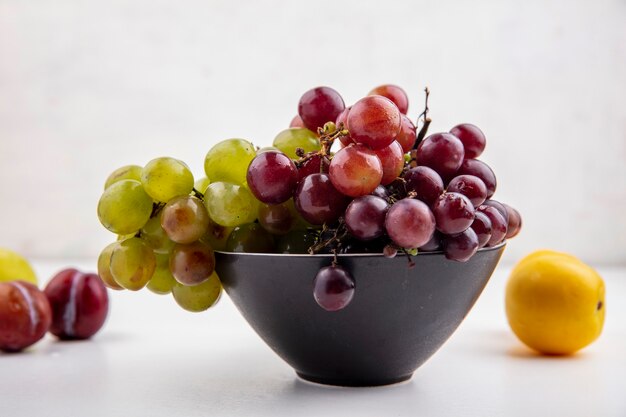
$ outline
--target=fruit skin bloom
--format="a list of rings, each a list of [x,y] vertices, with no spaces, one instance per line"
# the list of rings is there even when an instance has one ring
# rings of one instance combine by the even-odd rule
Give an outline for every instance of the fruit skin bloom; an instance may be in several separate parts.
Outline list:
[[[556,355],[572,354],[593,342],[601,334],[605,316],[605,287],[602,279],[595,270],[573,256],[567,254],[546,250],[532,253],[520,261],[512,271],[506,288],[506,312],[509,323],[513,331],[521,341],[531,348],[543,354]]]

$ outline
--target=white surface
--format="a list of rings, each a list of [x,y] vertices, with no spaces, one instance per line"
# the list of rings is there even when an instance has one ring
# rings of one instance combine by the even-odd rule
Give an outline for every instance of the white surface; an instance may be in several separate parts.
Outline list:
[[[217,141],[235,136],[247,138],[264,147],[295,115],[298,98],[306,89],[323,84],[336,87],[350,104],[380,83],[395,82],[409,90],[412,118],[421,112],[423,86],[432,87],[432,131],[448,130],[455,124],[468,121],[481,126],[489,141],[484,160],[493,166],[500,182],[496,197],[521,209],[527,226],[504,256],[509,262],[540,246],[571,252],[593,262],[626,264],[626,163],[626,9],[622,0],[471,1],[321,0],[312,1],[142,0],[78,1],[0,0],[0,202],[0,243],[32,257],[95,257],[111,238],[97,222],[95,208],[106,176],[121,164],[144,164],[156,156],[169,155],[183,159],[201,176],[204,154]]]
[[[626,399],[623,392],[626,375],[626,269],[599,269],[607,284],[607,316],[603,335],[592,345],[577,355],[569,358],[549,358],[536,356],[521,345],[508,329],[503,310],[503,286],[509,270],[499,268],[473,310],[457,332],[407,383],[379,388],[345,388],[327,387],[304,382],[260,340],[237,312],[227,297],[214,309],[202,314],[186,313],[175,306],[173,300],[148,293],[113,293],[110,318],[104,330],[90,342],[61,343],[48,338],[22,354],[12,355],[0,354],[0,415],[14,417],[79,416],[273,416],[427,416],[590,417],[626,417]],[[66,263],[37,263],[39,276],[49,276]]]

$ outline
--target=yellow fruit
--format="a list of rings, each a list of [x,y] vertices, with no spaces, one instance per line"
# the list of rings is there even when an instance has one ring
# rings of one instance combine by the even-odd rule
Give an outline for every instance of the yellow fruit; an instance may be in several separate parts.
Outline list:
[[[548,250],[539,250],[520,260],[511,273],[506,288],[506,314],[512,330],[523,343],[544,354],[562,355],[574,353],[594,341],[602,331],[605,314],[605,287],[602,279],[595,270],[572,255]]]
[[[8,249],[0,248],[0,282],[4,282],[18,280],[26,281],[37,285],[37,279],[35,274],[28,261],[18,254]]]

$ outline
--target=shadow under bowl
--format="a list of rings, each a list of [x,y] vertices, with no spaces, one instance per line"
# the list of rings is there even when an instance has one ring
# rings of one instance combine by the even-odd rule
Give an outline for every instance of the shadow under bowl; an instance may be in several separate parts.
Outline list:
[[[407,257],[399,256],[392,259],[370,254],[339,255],[339,264],[350,271],[356,282],[356,291],[352,301],[345,309],[330,313],[319,307],[313,297],[313,281],[320,268],[332,264],[332,255],[298,255],[216,252],[217,270],[226,291],[243,316],[262,339],[304,379],[323,384],[350,386],[371,386],[391,384],[409,379],[415,370],[434,354],[453,333],[464,319],[485,287],[503,252],[505,245],[481,249],[468,261],[463,263],[447,260],[442,252],[422,253],[412,257],[416,265],[409,269]]]

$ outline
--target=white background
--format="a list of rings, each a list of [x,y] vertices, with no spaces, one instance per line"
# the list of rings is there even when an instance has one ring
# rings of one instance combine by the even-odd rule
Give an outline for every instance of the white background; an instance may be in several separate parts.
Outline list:
[[[275,134],[289,124],[301,93],[316,85],[331,85],[342,93],[351,104],[378,84],[392,82],[409,90],[413,118],[421,111],[423,86],[432,88],[433,130],[447,130],[455,124],[468,121],[479,125],[487,135],[488,147],[483,159],[493,167],[500,183],[496,197],[521,209],[526,227],[506,251],[509,262],[540,246],[569,251],[595,263],[626,263],[626,2],[620,1],[368,1],[321,0],[305,2],[278,0],[261,2],[194,0],[183,2],[149,0],[72,1],[0,0],[0,246],[10,247],[32,257],[84,257],[93,259],[111,237],[99,224],[94,211],[105,177],[116,167],[131,163],[144,164],[155,156],[169,155],[183,159],[201,176],[204,154],[216,141],[235,136],[247,138],[262,146],[270,144]]]

